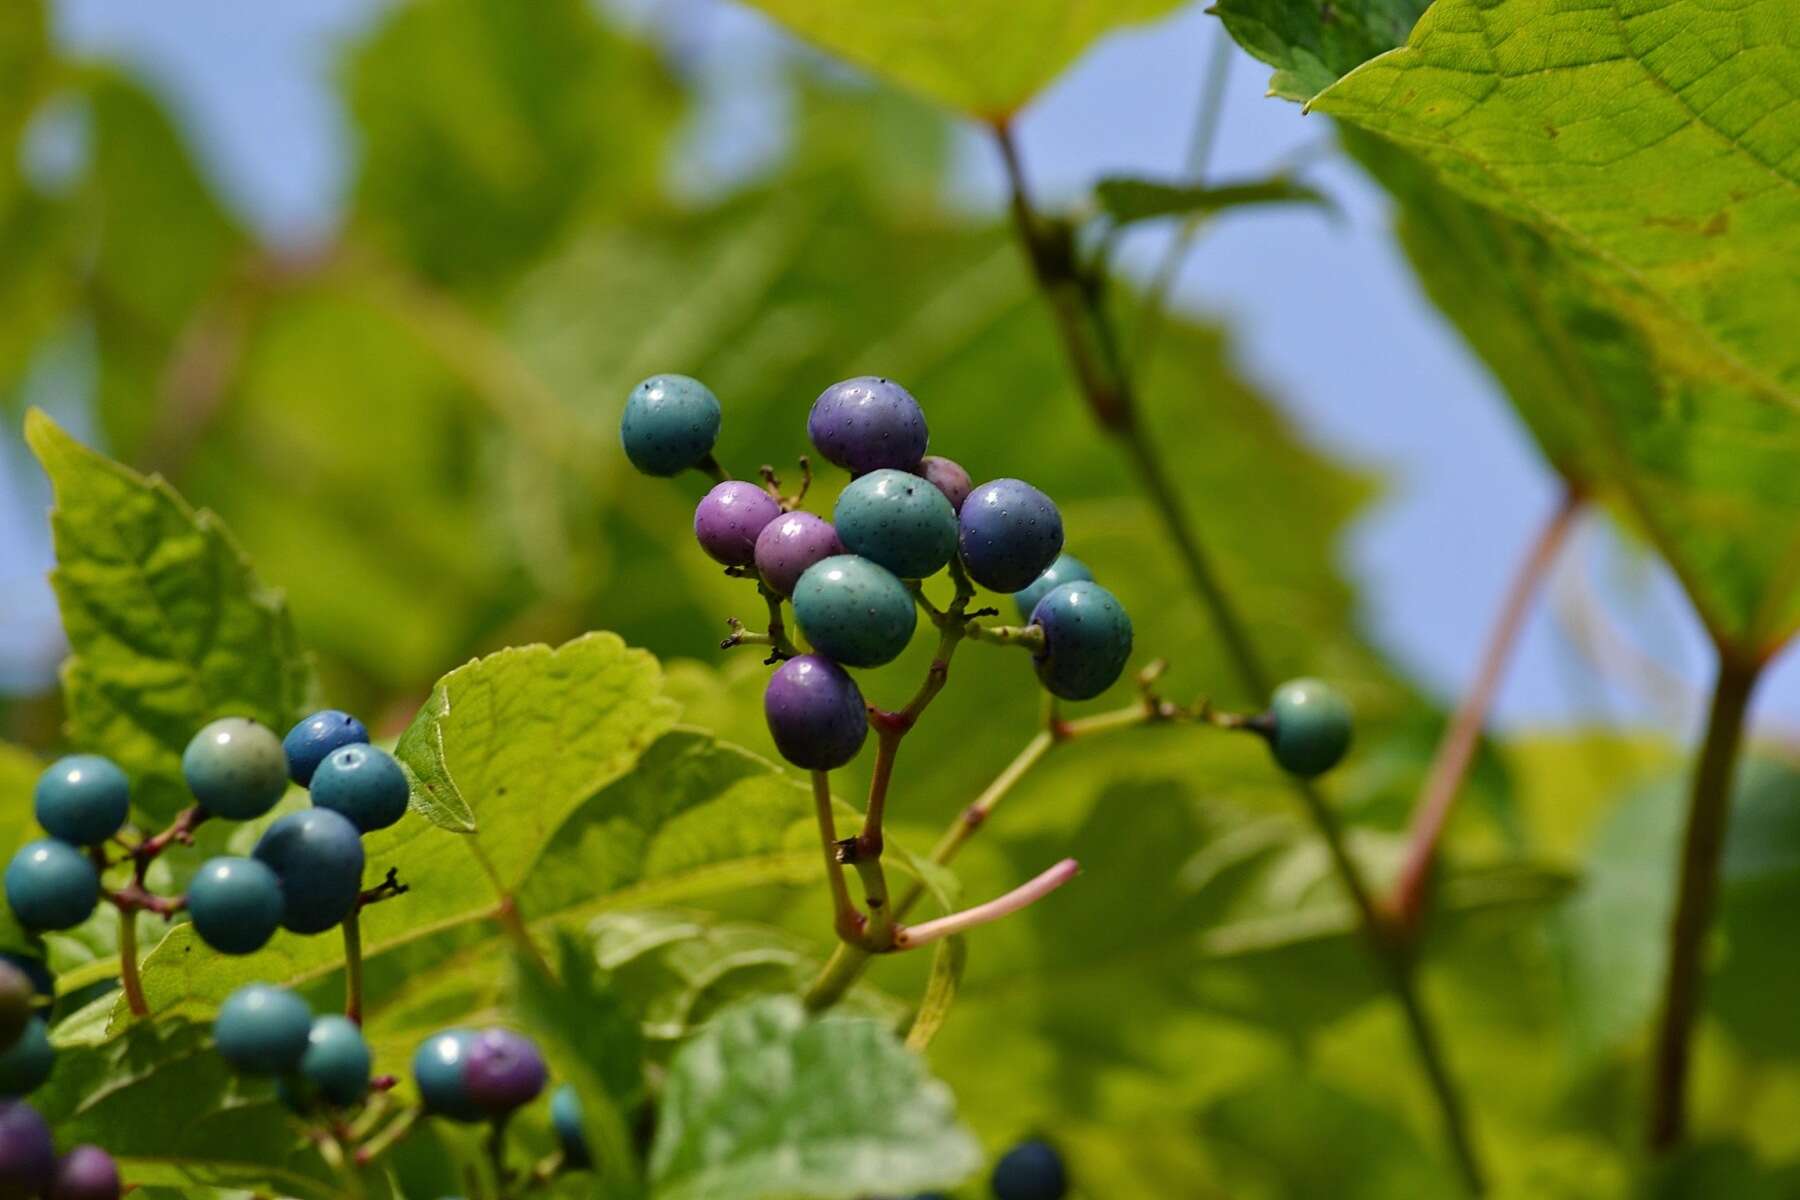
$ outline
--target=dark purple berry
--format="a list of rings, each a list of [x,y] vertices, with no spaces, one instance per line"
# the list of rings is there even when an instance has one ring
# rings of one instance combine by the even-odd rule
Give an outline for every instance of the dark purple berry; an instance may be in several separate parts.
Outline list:
[[[1019,1143],[996,1163],[990,1183],[996,1200],[1064,1200],[1068,1193],[1067,1173],[1060,1154],[1053,1146],[1038,1138]]]
[[[867,736],[867,705],[853,679],[836,663],[815,655],[803,655],[788,660],[771,676],[764,698],[765,715],[773,740],[784,759],[806,770],[832,770],[854,759]]]
[[[950,503],[953,510],[959,512],[973,487],[972,478],[964,468],[951,459],[939,456],[926,456],[921,460],[917,472],[939,489]]]
[[[40,1115],[28,1103],[16,1102],[0,1103],[0,1200],[35,1200],[47,1190],[54,1177],[56,1161],[50,1130]]]
[[[469,1047],[464,1069],[464,1086],[469,1099],[474,1105],[495,1116],[506,1114],[528,1103],[539,1095],[547,1082],[547,1068],[538,1048],[529,1038],[509,1030],[496,1028],[480,1033]]]
[[[813,514],[805,512],[793,512],[780,516],[766,525],[757,538],[754,551],[755,565],[767,587],[784,596],[790,596],[804,570],[823,559],[844,553],[844,549],[832,524]]]
[[[93,1145],[78,1145],[61,1158],[56,1165],[54,1179],[48,1200],[117,1200],[121,1193],[121,1183],[116,1162],[105,1150]]]
[[[1061,516],[1053,502],[1042,492],[1021,480],[1005,478],[982,484],[971,492],[959,514],[959,546],[965,567],[973,581],[997,591],[1015,592],[1026,587],[1054,562],[1064,545]]]
[[[924,416],[916,400],[898,384],[885,378],[865,376],[845,380],[828,387],[815,402],[808,417],[808,433],[814,445],[825,458],[857,475],[886,467],[910,471],[918,467],[927,447],[928,433]]]
[[[719,483],[700,501],[695,511],[694,524],[695,535],[708,555],[727,566],[750,566],[754,564],[757,539],[764,528],[781,515],[779,504],[758,485],[736,480]]]

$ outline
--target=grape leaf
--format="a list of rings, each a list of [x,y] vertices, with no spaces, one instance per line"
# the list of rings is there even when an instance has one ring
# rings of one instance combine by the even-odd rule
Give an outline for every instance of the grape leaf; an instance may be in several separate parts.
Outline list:
[[[1306,102],[1356,66],[1402,43],[1430,0],[1218,0],[1212,8],[1239,45],[1255,57],[1277,68],[1269,86],[1269,94],[1295,101]]]
[[[133,777],[133,805],[152,818],[166,818],[191,802],[180,774],[180,755],[189,740],[207,720],[226,715],[249,716],[282,733],[304,713],[312,687],[311,667],[301,651],[281,596],[262,585],[225,527],[210,511],[192,509],[161,478],[143,476],[81,445],[36,410],[28,416],[26,438],[49,476],[56,498],[51,517],[57,563],[52,577],[72,653],[62,669],[71,741],[82,749],[109,755]]]
[[[839,1197],[867,1192],[893,1194],[954,1185],[973,1172],[982,1161],[972,1138],[956,1123],[951,1095],[883,1024],[868,1018],[839,1015],[810,1017],[793,997],[767,997],[728,1011],[676,1053],[665,1087],[650,1162],[656,1200],[760,1200],[767,1197]]]

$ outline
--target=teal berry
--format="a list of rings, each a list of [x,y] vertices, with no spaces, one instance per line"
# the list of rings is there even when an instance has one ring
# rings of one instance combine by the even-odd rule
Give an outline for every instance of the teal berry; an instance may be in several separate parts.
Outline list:
[[[207,813],[230,820],[249,820],[267,813],[281,798],[288,784],[288,761],[281,742],[272,731],[251,719],[231,716],[210,723],[191,739],[182,756],[182,769],[190,790]]]
[[[33,1017],[27,1024],[18,1041],[0,1057],[0,1096],[15,1098],[30,1094],[47,1081],[53,1069],[55,1054],[48,1036],[47,1024],[42,1017]]]
[[[793,597],[795,620],[818,654],[850,667],[876,667],[896,659],[910,641],[917,621],[912,594],[896,575],[868,559],[854,555],[840,555],[824,559],[807,570],[796,585]]]
[[[77,848],[55,839],[39,839],[20,848],[5,871],[4,888],[8,902],[19,921],[32,931],[65,930],[81,924],[91,915],[100,897],[100,876],[93,862]]]
[[[238,1071],[246,1074],[275,1076],[296,1070],[308,1048],[313,1016],[304,1000],[286,989],[263,984],[249,984],[231,993],[221,1008],[212,1027],[219,1054]]]
[[[266,830],[252,852],[255,858],[271,869],[280,881],[284,905],[282,925],[293,932],[304,934],[320,933],[340,923],[358,903],[365,860],[359,832],[349,819],[329,809],[313,808],[283,815]]]
[[[129,782],[123,771],[107,757],[80,753],[60,759],[39,776],[34,792],[34,811],[39,824],[54,838],[80,846],[98,845],[118,833],[127,819],[129,808]]]
[[[1063,552],[1036,580],[1014,594],[1014,599],[1020,618],[1029,621],[1030,615],[1037,604],[1046,594],[1061,584],[1079,581],[1093,581],[1095,577],[1085,563],[1069,554]]]
[[[1268,737],[1275,761],[1287,772],[1309,778],[1325,773],[1341,761],[1352,741],[1353,717],[1349,704],[1337,690],[1318,679],[1304,678],[1284,682],[1274,692],[1268,712]]]
[[[250,954],[265,945],[283,920],[285,905],[281,882],[272,869],[254,858],[223,856],[207,861],[189,884],[186,895],[187,908],[196,932],[206,944],[218,952],[234,955]]]
[[[566,1164],[570,1169],[583,1169],[591,1166],[592,1159],[586,1138],[584,1115],[579,1095],[571,1085],[564,1084],[553,1093],[550,1108],[553,1127]]]
[[[941,489],[919,475],[895,469],[879,469],[860,476],[843,489],[836,503],[832,522],[845,549],[883,566],[902,579],[923,579],[943,568],[957,551],[957,513]]]
[[[1068,700],[1085,700],[1099,695],[1120,678],[1132,650],[1133,632],[1130,618],[1114,595],[1093,581],[1079,580],[1057,586],[1041,599],[1031,612],[1030,623],[1043,629],[1044,647],[1035,657],[1037,675],[1045,688],[1054,695]]]
[[[702,463],[712,452],[722,420],[721,404],[716,397],[702,382],[682,374],[653,375],[636,385],[627,400],[620,427],[622,445],[629,460],[638,471],[651,476],[671,476]]]
[[[449,1029],[433,1035],[418,1047],[412,1061],[413,1075],[426,1110],[436,1115],[463,1122],[474,1122],[484,1119],[487,1113],[471,1099],[465,1084],[465,1069],[470,1051],[477,1037],[475,1031],[464,1029]]]
[[[368,1091],[372,1068],[372,1053],[361,1031],[356,1024],[341,1015],[327,1015],[314,1020],[309,1031],[307,1045],[299,1064],[300,1076],[327,1101],[338,1106],[348,1106],[360,1100]]]
[[[320,763],[333,751],[345,745],[366,744],[369,740],[367,728],[357,718],[339,710],[327,709],[312,714],[295,725],[282,741],[290,776],[294,783],[303,787],[309,786]]]
[[[311,798],[314,805],[339,812],[365,834],[394,825],[406,812],[410,791],[406,775],[397,760],[385,750],[368,745],[346,745],[331,752],[319,765],[312,778]]]

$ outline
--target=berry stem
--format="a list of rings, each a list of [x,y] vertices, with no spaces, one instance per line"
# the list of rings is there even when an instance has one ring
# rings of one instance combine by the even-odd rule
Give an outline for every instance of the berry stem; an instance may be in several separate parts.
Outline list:
[[[355,1159],[358,1165],[367,1165],[380,1157],[408,1135],[424,1116],[421,1108],[408,1108],[396,1119],[380,1132],[363,1144],[356,1152]]]
[[[1011,915],[1050,894],[1074,877],[1079,868],[1076,859],[1065,858],[1026,883],[991,901],[914,926],[896,929],[895,948],[901,950],[911,949]]]
[[[1534,600],[1583,508],[1584,498],[1578,489],[1569,487],[1538,533],[1512,581],[1486,645],[1474,683],[1457,708],[1443,734],[1416,802],[1404,862],[1385,905],[1403,932],[1414,933],[1423,915],[1428,881],[1447,820],[1473,759],[1484,723]]]
[[[838,843],[830,784],[829,771],[812,771],[811,775],[816,815],[827,873],[833,900],[834,926],[839,937],[846,944],[860,942],[865,922],[851,899],[841,862],[838,856]]]
[[[983,641],[1001,645],[1013,645],[1023,647],[1035,653],[1043,653],[1045,638],[1043,628],[1037,625],[1015,626],[985,626],[976,621],[968,621],[964,628],[965,635],[972,640]]]
[[[346,999],[345,1014],[348,1019],[359,1027],[363,1024],[363,995],[364,991],[362,941],[360,925],[360,904],[353,907],[342,923],[346,973]]]
[[[136,1018],[150,1017],[150,1010],[142,986],[139,969],[135,910],[122,904],[118,908],[119,924],[118,937],[121,985],[126,999],[129,1012]]]
[[[694,465],[694,469],[707,475],[717,483],[727,482],[731,478],[711,452]]]

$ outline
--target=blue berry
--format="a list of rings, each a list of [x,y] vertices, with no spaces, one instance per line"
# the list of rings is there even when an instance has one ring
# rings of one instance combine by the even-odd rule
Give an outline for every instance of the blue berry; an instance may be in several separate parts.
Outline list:
[[[941,491],[949,502],[953,510],[959,512],[972,489],[972,479],[966,470],[953,460],[939,456],[925,456],[916,471]]]
[[[310,1026],[307,1045],[298,1065],[300,1074],[329,1104],[348,1106],[360,1100],[368,1090],[372,1067],[372,1054],[362,1032],[353,1022],[342,1016],[330,1015],[315,1019]]]
[[[5,871],[4,891],[14,914],[26,928],[35,931],[68,929],[81,924],[92,914],[100,895],[100,876],[94,864],[81,851],[66,843],[49,838],[29,842],[18,850]]]
[[[1286,771],[1304,777],[1313,777],[1328,771],[1344,757],[1352,738],[1352,713],[1348,702],[1331,686],[1317,679],[1303,678],[1281,684],[1274,693],[1269,710],[1271,725],[1269,740],[1275,760]]]
[[[547,1081],[547,1067],[537,1047],[530,1039],[510,1030],[495,1028],[480,1033],[469,1046],[463,1072],[464,1087],[470,1100],[490,1116],[500,1116],[511,1112],[535,1099],[542,1091]]]
[[[1128,614],[1110,592],[1092,581],[1078,580],[1052,588],[1033,608],[1029,621],[1044,631],[1045,645],[1034,661],[1041,684],[1054,695],[1071,700],[1085,700],[1101,694],[1119,678],[1130,656],[1134,634]]]
[[[93,1145],[84,1144],[75,1146],[57,1162],[48,1200],[118,1200],[122,1193],[122,1186],[116,1161],[105,1150]]]
[[[591,1166],[592,1160],[586,1137],[583,1109],[578,1093],[571,1085],[564,1084],[553,1093],[551,1103],[551,1117],[554,1130],[566,1164],[570,1169],[583,1169]]]
[[[271,869],[280,881],[283,898],[283,927],[301,934],[319,933],[340,923],[359,900],[364,863],[364,852],[357,829],[347,818],[328,809],[314,808],[283,815],[264,832],[253,852],[255,858]]]
[[[1046,1142],[1034,1139],[1022,1142],[1009,1151],[996,1165],[990,1182],[996,1200],[1062,1200],[1068,1193],[1067,1175],[1060,1154]]]
[[[780,505],[761,487],[744,481],[728,480],[713,487],[695,508],[694,533],[705,552],[716,561],[728,566],[748,567],[754,564],[757,540],[767,525],[781,516]]]
[[[288,784],[288,762],[280,740],[269,729],[248,718],[234,717],[213,721],[194,736],[183,753],[182,767],[188,786],[203,808],[213,815],[231,820],[248,820],[265,814],[280,800]]]
[[[19,1038],[0,1058],[0,1096],[15,1098],[31,1093],[47,1081],[53,1069],[55,1056],[48,1034],[47,1024],[42,1017],[32,1017]]]
[[[764,527],[758,536],[754,550],[755,566],[767,586],[782,596],[790,596],[801,575],[810,567],[823,559],[844,553],[844,548],[830,522],[810,513],[797,511],[781,515]]]
[[[801,655],[788,660],[771,676],[764,698],[765,718],[778,751],[790,762],[806,770],[832,770],[853,760],[865,740],[868,727],[866,703],[853,679],[838,664],[817,655]]]
[[[1031,613],[1043,596],[1062,584],[1079,581],[1094,581],[1094,575],[1084,562],[1064,552],[1033,582],[1014,594],[1014,601],[1021,618],[1028,621]]]
[[[109,759],[89,753],[63,757],[39,775],[34,792],[34,811],[39,824],[54,838],[80,846],[98,845],[119,832],[129,813],[129,782],[123,771]]]
[[[420,1045],[412,1060],[413,1075],[426,1109],[433,1114],[464,1122],[481,1120],[485,1111],[471,1099],[465,1084],[464,1071],[469,1052],[477,1036],[472,1030],[452,1029],[433,1035]]]
[[[299,786],[308,787],[319,764],[333,751],[345,745],[367,744],[369,740],[368,729],[356,718],[340,710],[327,709],[315,713],[296,724],[282,742],[290,778]]]
[[[207,945],[224,954],[240,955],[252,953],[265,945],[281,923],[286,908],[281,883],[274,871],[258,859],[226,856],[209,859],[191,881],[186,892],[187,908],[196,932]]]
[[[263,984],[249,984],[234,991],[222,1005],[213,1025],[215,1044],[221,1056],[241,1073],[260,1075],[280,1075],[296,1069],[306,1051],[313,1019],[306,1002],[286,989]]]
[[[987,588],[1013,593],[1028,586],[1053,564],[1063,545],[1063,525],[1057,508],[1041,491],[1017,479],[1004,478],[980,485],[970,493],[959,514],[959,543],[963,562],[973,580]]]
[[[39,1197],[50,1187],[55,1174],[56,1158],[51,1134],[47,1124],[31,1106],[22,1102],[0,1103],[0,1197],[16,1200]]]
[[[797,623],[817,653],[850,667],[876,667],[896,659],[912,638],[917,618],[912,595],[899,579],[880,565],[855,555],[841,555],[825,559],[805,571],[792,596]]]
[[[312,779],[311,796],[313,804],[341,813],[366,834],[395,824],[406,812],[410,791],[406,775],[397,760],[383,749],[367,745],[349,745],[335,750],[320,764]]]
[[[850,553],[861,555],[905,579],[923,579],[944,567],[956,552],[958,531],[957,514],[941,490],[914,473],[882,468],[865,474],[850,483],[837,498],[833,518],[838,537]]]
[[[642,473],[655,476],[671,476],[701,463],[712,451],[722,420],[721,404],[713,393],[701,382],[682,374],[654,375],[638,384],[627,399],[620,427],[622,445],[633,466]]]
[[[887,468],[911,471],[919,465],[927,447],[928,432],[924,416],[916,400],[898,384],[885,378],[865,376],[841,381],[830,386],[815,400],[808,417],[808,433],[814,445],[827,460],[856,474]]]

